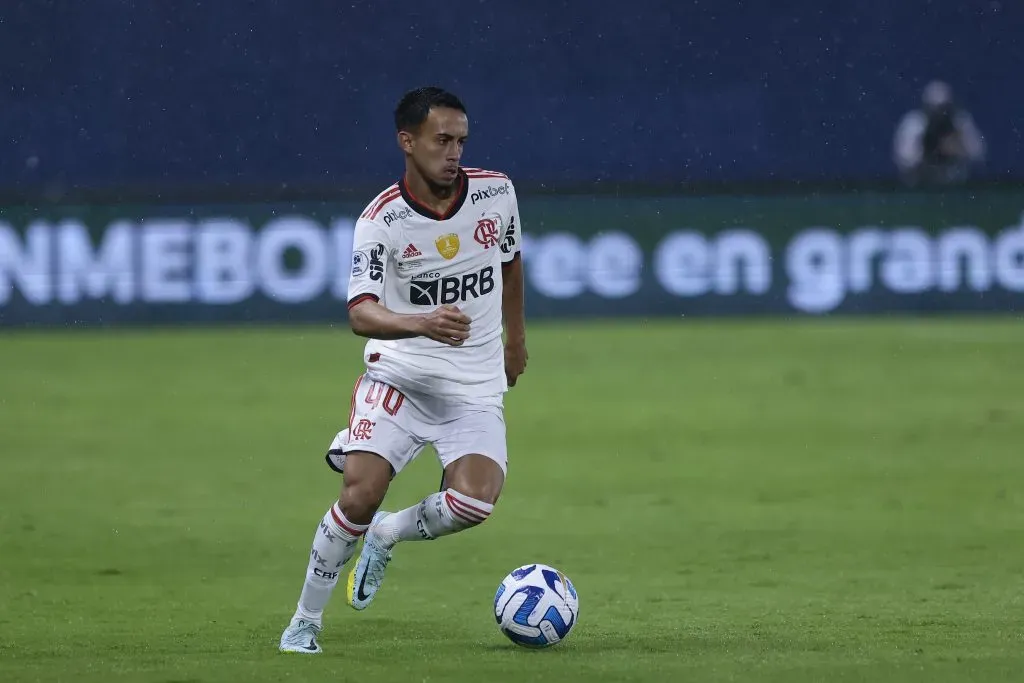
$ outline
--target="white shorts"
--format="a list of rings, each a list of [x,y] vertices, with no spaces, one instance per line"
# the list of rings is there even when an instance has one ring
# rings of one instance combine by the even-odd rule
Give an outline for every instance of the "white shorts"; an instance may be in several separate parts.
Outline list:
[[[433,445],[443,468],[465,455],[479,454],[495,461],[507,475],[506,429],[502,407],[448,402],[435,397],[402,392],[383,382],[373,380],[363,375],[356,382],[352,397],[348,427],[337,434],[331,444],[326,457],[328,465],[337,472],[343,473],[346,454],[355,451],[371,452],[381,456],[391,464],[394,474],[398,473],[418,455],[427,444]]]

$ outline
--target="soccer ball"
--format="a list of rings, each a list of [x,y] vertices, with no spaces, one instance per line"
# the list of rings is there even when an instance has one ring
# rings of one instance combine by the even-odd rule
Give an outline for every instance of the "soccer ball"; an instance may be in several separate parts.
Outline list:
[[[561,572],[545,564],[530,564],[515,569],[506,576],[498,587],[494,601],[494,613],[500,629],[512,642],[525,647],[544,648],[554,645],[566,638],[575,626],[578,615],[578,597],[572,582]]]

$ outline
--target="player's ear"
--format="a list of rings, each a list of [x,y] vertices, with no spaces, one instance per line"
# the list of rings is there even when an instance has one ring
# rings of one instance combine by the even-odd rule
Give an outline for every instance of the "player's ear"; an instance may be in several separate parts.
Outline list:
[[[407,131],[399,131],[397,134],[397,139],[399,147],[406,153],[411,153],[413,145],[413,135]]]

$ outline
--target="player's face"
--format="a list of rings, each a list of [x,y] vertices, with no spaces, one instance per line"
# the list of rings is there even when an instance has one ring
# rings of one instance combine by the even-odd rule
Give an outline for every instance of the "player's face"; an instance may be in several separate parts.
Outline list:
[[[402,141],[402,146],[410,156],[420,174],[430,182],[443,187],[451,186],[456,180],[463,148],[468,135],[468,120],[466,115],[459,110],[447,108],[432,108],[426,119],[417,131]]]

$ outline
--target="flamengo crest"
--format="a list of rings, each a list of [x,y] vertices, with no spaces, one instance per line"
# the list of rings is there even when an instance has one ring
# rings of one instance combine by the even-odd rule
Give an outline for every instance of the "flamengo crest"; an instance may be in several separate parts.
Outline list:
[[[474,232],[474,240],[485,248],[486,250],[498,243],[498,229],[494,220],[490,218],[485,218],[478,221],[478,224]]]

